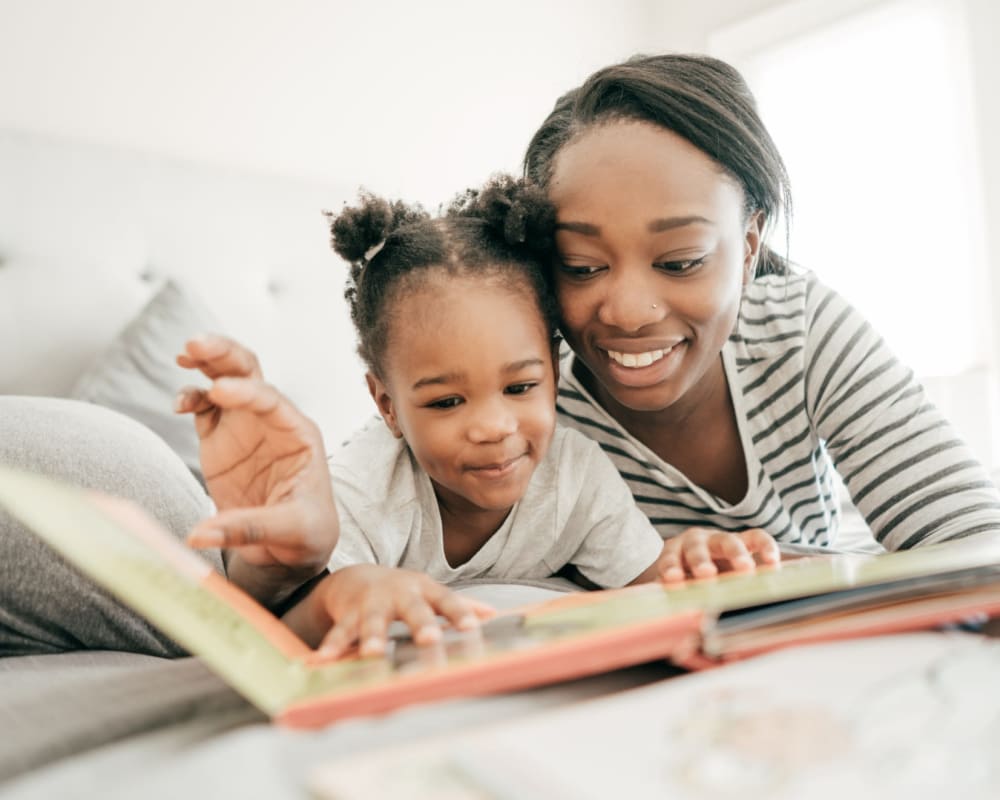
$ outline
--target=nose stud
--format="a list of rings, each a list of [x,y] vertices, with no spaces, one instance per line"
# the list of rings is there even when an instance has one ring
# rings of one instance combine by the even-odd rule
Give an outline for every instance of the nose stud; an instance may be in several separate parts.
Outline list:
[[[652,304],[652,309],[656,309],[657,308],[657,304],[653,303],[655,304]]]

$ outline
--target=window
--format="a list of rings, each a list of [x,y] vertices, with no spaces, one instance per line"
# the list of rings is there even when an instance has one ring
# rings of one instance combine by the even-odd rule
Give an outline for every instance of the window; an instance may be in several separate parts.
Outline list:
[[[992,365],[988,275],[985,253],[983,192],[979,179],[971,74],[962,4],[945,0],[899,0],[877,4],[853,2],[853,13],[811,0],[787,5],[714,34],[709,50],[740,68],[756,95],[762,116],[787,162],[795,203],[788,254],[846,297],[865,314],[899,356],[917,372],[933,398],[987,464],[992,466]],[[778,228],[774,242],[784,242],[784,230]]]

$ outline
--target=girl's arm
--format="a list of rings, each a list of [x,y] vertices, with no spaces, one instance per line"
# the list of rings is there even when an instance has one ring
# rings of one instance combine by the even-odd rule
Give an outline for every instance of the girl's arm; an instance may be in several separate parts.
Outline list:
[[[1000,529],[1000,494],[981,464],[927,397],[910,370],[900,363],[863,317],[834,292],[813,281],[809,288],[805,361],[806,404],[812,424],[825,444],[839,473],[876,539],[891,550]]]
[[[224,337],[208,336],[190,340],[177,360],[181,366],[199,370],[214,381],[209,390],[183,389],[177,399],[177,412],[194,414],[204,476],[219,513],[197,524],[187,540],[194,547],[222,547],[228,578],[270,609],[280,605],[294,590],[325,568],[339,537],[339,525],[322,438],[315,424],[273,387],[263,382],[257,359],[251,351]]]

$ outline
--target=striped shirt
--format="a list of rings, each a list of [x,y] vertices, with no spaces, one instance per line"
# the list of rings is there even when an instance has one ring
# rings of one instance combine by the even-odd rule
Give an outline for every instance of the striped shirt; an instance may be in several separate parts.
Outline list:
[[[741,502],[730,504],[698,486],[632,436],[600,406],[572,374],[573,357],[564,359],[558,401],[559,420],[599,441],[629,485],[638,504],[665,539],[695,525],[731,531],[760,527],[782,542],[834,546],[840,517],[835,468],[875,538],[889,550],[1000,529],[1000,495],[985,471],[923,391],[910,370],[902,365],[859,313],[809,273],[760,277],[746,288],[736,328],[721,354],[746,458],[748,490]]]

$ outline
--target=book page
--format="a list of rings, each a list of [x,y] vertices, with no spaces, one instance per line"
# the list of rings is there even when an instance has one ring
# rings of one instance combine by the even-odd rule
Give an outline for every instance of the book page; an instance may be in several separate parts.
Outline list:
[[[1000,783],[1000,694],[991,689],[1000,670],[1000,641],[962,633],[917,633],[838,642],[798,648],[533,715],[477,731],[321,762],[304,778],[317,798],[343,800],[382,797],[518,800],[594,800],[612,797],[736,800],[759,796],[781,800],[901,797],[934,800],[943,796],[991,799]]]

